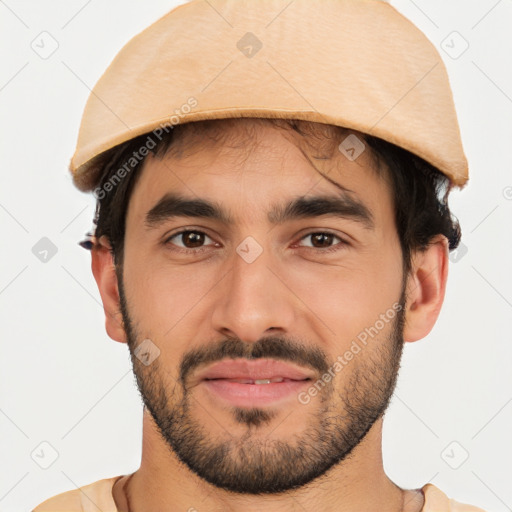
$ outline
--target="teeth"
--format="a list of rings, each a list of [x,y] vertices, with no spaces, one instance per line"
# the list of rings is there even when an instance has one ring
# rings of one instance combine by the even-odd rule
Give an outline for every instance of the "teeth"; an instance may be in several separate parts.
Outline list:
[[[258,385],[283,382],[285,380],[282,378],[273,378],[271,379],[259,379],[255,380],[247,379],[228,379],[232,382],[235,382],[245,384],[254,384]]]

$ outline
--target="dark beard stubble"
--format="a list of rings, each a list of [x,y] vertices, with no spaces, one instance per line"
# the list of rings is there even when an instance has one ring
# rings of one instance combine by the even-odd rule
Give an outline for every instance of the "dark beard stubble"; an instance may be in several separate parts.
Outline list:
[[[195,403],[201,413],[208,414],[187,390],[186,377],[201,364],[227,358],[273,358],[300,364],[315,369],[320,377],[331,366],[322,350],[276,337],[267,337],[249,345],[237,338],[230,338],[184,354],[180,366],[180,377],[171,387],[165,384],[163,377],[167,372],[161,368],[157,357],[149,366],[143,365],[133,353],[138,341],[143,339],[136,331],[128,307],[122,281],[118,276],[121,309],[135,376],[142,400],[152,417],[169,449],[194,473],[216,487],[233,492],[257,495],[280,493],[301,487],[324,475],[334,466],[346,459],[388,407],[397,380],[403,346],[403,331],[405,312],[405,279],[399,303],[402,307],[391,321],[391,337],[385,340],[370,339],[368,344],[379,344],[378,348],[365,345],[347,366],[357,364],[342,390],[336,395],[333,385],[335,378],[319,391],[319,405],[309,413],[299,407],[290,414],[309,414],[310,426],[302,432],[284,440],[255,437],[254,431],[263,425],[270,425],[280,412],[274,409],[232,407],[233,420],[248,427],[243,437],[235,438],[226,429],[227,439],[214,438],[190,410]],[[342,375],[347,371],[344,367],[338,375]]]

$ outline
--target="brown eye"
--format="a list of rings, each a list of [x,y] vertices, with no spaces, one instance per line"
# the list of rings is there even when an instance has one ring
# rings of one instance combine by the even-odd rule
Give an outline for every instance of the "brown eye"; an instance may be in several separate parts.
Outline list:
[[[338,236],[332,233],[328,232],[312,232],[302,237],[301,241],[309,239],[312,243],[309,245],[303,245],[309,248],[315,250],[315,249],[322,253],[327,252],[333,252],[344,248],[344,247],[350,245]],[[337,239],[340,243],[332,243]]]
[[[206,238],[211,239],[204,232],[192,230],[183,230],[167,238],[164,243],[169,244],[175,245],[178,249],[182,249],[186,250],[188,249],[192,250],[203,247]]]
[[[195,248],[201,245],[204,241],[205,236],[204,233],[195,232],[189,231],[181,234],[181,239],[184,244],[187,248]]]
[[[325,247],[330,246],[334,237],[335,236],[329,233],[315,233],[310,235],[313,243],[313,246],[322,248]]]

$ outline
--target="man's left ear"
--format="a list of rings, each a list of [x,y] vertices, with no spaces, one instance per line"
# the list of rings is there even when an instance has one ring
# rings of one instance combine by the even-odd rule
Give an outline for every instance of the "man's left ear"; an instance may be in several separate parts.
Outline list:
[[[424,251],[415,251],[412,260],[412,265],[407,284],[407,296],[404,332],[404,341],[411,342],[424,338],[432,329],[439,315],[444,300],[448,271],[448,262],[449,248],[448,239],[443,235],[437,235]]]

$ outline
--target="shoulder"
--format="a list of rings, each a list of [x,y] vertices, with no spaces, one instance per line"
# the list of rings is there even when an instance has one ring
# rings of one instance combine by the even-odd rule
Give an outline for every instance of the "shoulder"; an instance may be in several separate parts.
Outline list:
[[[475,506],[459,502],[449,498],[438,488],[432,484],[427,484],[422,488],[425,498],[425,502],[424,507],[421,512],[486,512],[486,511]]]
[[[112,488],[116,480],[124,475],[119,475],[114,477],[103,479],[97,481],[81,487],[61,493],[46,500],[34,508],[31,512],[79,512],[93,510],[100,510],[103,512],[117,512],[112,495]]]

